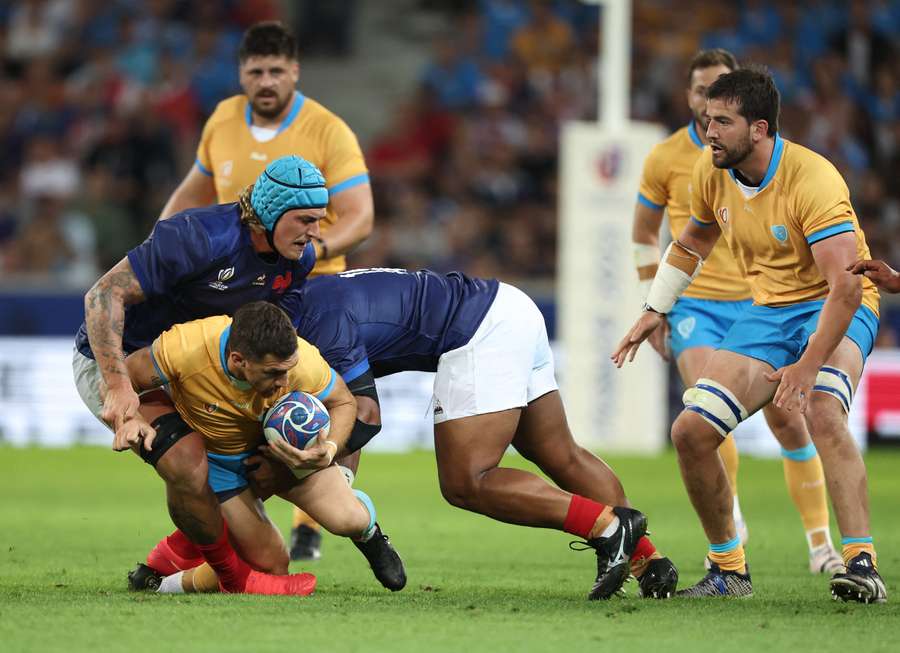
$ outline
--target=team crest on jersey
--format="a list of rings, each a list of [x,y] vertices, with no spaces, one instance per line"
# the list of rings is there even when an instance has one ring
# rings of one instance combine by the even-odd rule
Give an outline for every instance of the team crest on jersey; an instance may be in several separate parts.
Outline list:
[[[727,223],[729,218],[729,213],[727,207],[720,207],[717,212],[719,217],[723,223]]]
[[[221,169],[221,175],[226,177],[230,176],[233,170],[233,161],[231,160],[223,162]]]
[[[785,243],[788,238],[788,233],[786,227],[783,225],[774,225],[771,227],[771,231],[776,240],[777,240],[781,243]]]
[[[678,322],[677,327],[676,326],[678,332],[683,339],[689,339],[696,325],[696,319],[693,315]]]
[[[272,290],[277,293],[280,294],[284,293],[290,286],[292,281],[292,275],[291,271],[287,271],[284,276],[278,275],[273,282],[272,286]]]

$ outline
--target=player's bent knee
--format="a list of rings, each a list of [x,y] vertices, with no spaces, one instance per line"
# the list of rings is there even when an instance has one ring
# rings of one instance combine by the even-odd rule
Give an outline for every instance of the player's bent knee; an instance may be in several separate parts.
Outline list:
[[[442,495],[448,503],[456,507],[464,509],[473,509],[475,502],[475,487],[473,482],[462,475],[455,475],[451,478],[443,477],[440,478],[440,487]]]
[[[673,423],[671,431],[671,440],[679,456],[687,456],[702,455],[715,450],[721,443],[723,439],[719,432],[700,416],[691,411],[684,410]]]

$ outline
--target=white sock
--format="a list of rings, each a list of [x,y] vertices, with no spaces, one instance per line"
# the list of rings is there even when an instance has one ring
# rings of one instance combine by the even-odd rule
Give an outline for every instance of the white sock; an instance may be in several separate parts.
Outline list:
[[[157,592],[160,593],[167,593],[178,594],[185,593],[182,584],[183,571],[179,571],[174,574],[164,577]]]
[[[620,520],[616,515],[612,521],[601,534],[600,537],[609,537],[613,535],[620,526]]]
[[[833,544],[830,535],[830,530],[827,528],[819,528],[806,531],[806,535],[809,551],[813,552],[826,547],[829,548],[833,548]],[[812,541],[813,535],[824,532],[826,541],[822,544],[814,547]]]

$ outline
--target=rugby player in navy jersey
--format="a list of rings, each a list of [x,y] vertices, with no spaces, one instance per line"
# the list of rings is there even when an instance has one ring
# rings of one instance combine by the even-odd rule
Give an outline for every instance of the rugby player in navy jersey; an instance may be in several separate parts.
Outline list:
[[[471,278],[456,272],[444,275],[424,270],[367,269],[312,279],[300,289],[287,293],[280,306],[291,316],[300,336],[317,347],[327,362],[343,377],[358,403],[357,422],[343,451],[343,464],[381,429],[375,378],[402,371],[416,370],[436,372],[434,392],[435,451],[442,494],[453,505],[508,523],[561,530],[583,537],[597,554],[598,574],[588,597],[592,599],[607,598],[619,590],[631,570],[638,578],[642,596],[665,597],[674,592],[678,574],[672,562],[660,555],[645,534],[646,520],[642,514],[629,508],[619,479],[603,461],[576,444],[569,429],[554,375],[554,365],[543,318],[533,301],[515,287],[495,281]],[[510,443],[556,482],[555,486],[526,471],[498,466]]]
[[[227,529],[208,481],[206,450],[202,438],[185,424],[164,392],[157,392],[137,397],[125,366],[124,356],[147,345],[172,325],[218,314],[231,314],[241,305],[260,299],[278,304],[285,292],[302,284],[316,261],[310,240],[319,236],[319,220],[325,216],[328,194],[323,177],[317,167],[294,155],[272,162],[254,184],[240,195],[239,202],[188,210],[156,224],[150,237],[100,278],[85,296],[85,320],[76,337],[73,367],[78,392],[89,409],[114,431],[138,413],[156,429],[142,432],[132,441],[114,440],[114,450],[135,449],[165,480],[169,512],[176,526],[203,551],[226,591],[274,594],[295,593],[290,576],[272,576],[251,571],[228,544]],[[190,543],[183,537],[169,543],[175,550]],[[321,452],[306,450],[311,458]]]

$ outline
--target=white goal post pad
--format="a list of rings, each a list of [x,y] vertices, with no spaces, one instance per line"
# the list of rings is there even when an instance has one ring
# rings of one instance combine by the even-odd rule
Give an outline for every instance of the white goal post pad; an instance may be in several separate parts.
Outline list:
[[[651,148],[668,135],[661,125],[629,122],[613,132],[595,123],[574,122],[564,125],[560,149],[560,203],[557,296],[559,335],[566,363],[562,392],[572,433],[582,445],[601,452],[658,453],[665,445],[668,426],[666,365],[646,342],[634,361],[618,371],[608,357],[639,315],[643,304],[632,254],[632,221],[643,163]]]

